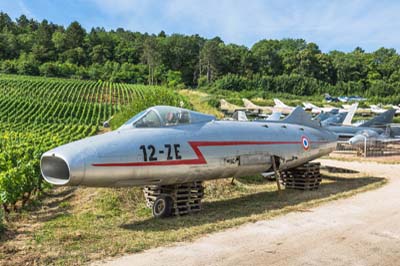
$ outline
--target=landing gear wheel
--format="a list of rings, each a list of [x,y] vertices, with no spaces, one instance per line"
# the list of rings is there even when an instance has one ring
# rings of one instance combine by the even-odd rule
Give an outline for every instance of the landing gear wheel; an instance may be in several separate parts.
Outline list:
[[[163,218],[168,217],[172,215],[172,204],[173,204],[172,200],[169,196],[163,195],[159,195],[154,202],[152,209],[153,216],[156,218]]]

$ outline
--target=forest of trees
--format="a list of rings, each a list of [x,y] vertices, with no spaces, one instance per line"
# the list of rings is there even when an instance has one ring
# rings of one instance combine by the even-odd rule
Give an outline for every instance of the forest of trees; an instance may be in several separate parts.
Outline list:
[[[172,87],[188,87],[207,86],[231,90],[264,90],[274,92],[284,92],[301,95],[321,94],[327,92],[334,94],[356,94],[372,97],[389,97],[399,104],[400,84],[400,57],[394,49],[381,48],[369,54],[359,47],[348,53],[336,51],[323,54],[316,43],[308,43],[303,39],[261,40],[249,48],[245,46],[233,44],[226,44],[218,37],[207,39],[197,35],[190,36],[178,34],[166,35],[162,30],[158,35],[128,31],[121,28],[107,32],[104,28],[93,28],[88,32],[77,22],[72,22],[67,28],[44,20],[40,22],[22,15],[13,21],[6,13],[0,12],[0,72],[4,73],[56,77],[68,77],[81,79],[108,80],[115,82],[150,84],[161,84]]]

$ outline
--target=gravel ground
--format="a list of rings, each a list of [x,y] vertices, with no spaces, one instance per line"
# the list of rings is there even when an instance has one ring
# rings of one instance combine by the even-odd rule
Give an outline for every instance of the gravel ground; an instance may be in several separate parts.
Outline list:
[[[155,248],[138,254],[128,255],[109,261],[96,263],[95,265],[194,265],[364,265],[400,265],[400,165],[391,165],[368,162],[347,162],[328,160],[321,160],[322,164],[358,170],[369,173],[375,176],[383,176],[389,179],[388,184],[381,188],[354,196],[350,198],[334,201],[306,211],[292,213],[269,220],[244,225],[236,228],[205,236],[191,243],[180,243],[170,247]]]

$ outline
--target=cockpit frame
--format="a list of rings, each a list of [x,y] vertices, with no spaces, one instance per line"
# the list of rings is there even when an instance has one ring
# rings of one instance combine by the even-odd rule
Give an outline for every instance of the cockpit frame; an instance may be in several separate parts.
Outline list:
[[[208,122],[215,120],[215,116],[205,114],[197,112],[182,108],[169,106],[154,106],[143,111],[136,115],[130,119],[120,127],[120,129],[135,128],[157,128],[164,127],[181,126],[193,124],[195,123]]]

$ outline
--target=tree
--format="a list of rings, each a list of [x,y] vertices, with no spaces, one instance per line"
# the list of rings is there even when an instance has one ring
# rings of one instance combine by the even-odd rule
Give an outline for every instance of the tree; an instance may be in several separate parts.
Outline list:
[[[156,67],[160,64],[161,60],[161,57],[157,41],[154,37],[147,37],[143,45],[143,52],[142,59],[144,63],[148,66],[148,84],[153,85],[155,82],[155,71]]]
[[[256,60],[257,64],[257,71],[267,75],[272,75],[274,76],[283,74],[283,62],[281,57],[279,54],[281,47],[280,41],[276,40],[262,40],[253,45],[251,50]]]
[[[0,32],[9,31],[13,31],[14,29],[14,24],[9,15],[3,12],[0,12]]]
[[[43,20],[40,24],[37,31],[35,32],[36,34],[35,42],[32,48],[32,53],[36,60],[40,61],[41,62],[51,61],[55,59],[54,45],[52,41],[52,35],[54,31],[55,28],[53,24],[49,24],[47,20]]]
[[[204,42],[204,39],[198,36],[186,36],[178,34],[174,34],[166,38],[159,39],[160,45],[160,51],[163,65],[168,69],[181,72],[183,82],[186,84],[193,85],[196,83],[196,76],[198,73],[198,60],[200,49]]]
[[[86,32],[82,27],[77,21],[73,21],[68,27],[65,32],[66,38],[66,48],[68,49],[72,49],[83,46],[84,39],[86,35]]]
[[[217,74],[221,50],[219,45],[224,43],[218,38],[214,38],[205,42],[200,52],[200,76],[202,73],[205,67],[207,82],[210,83]]]

